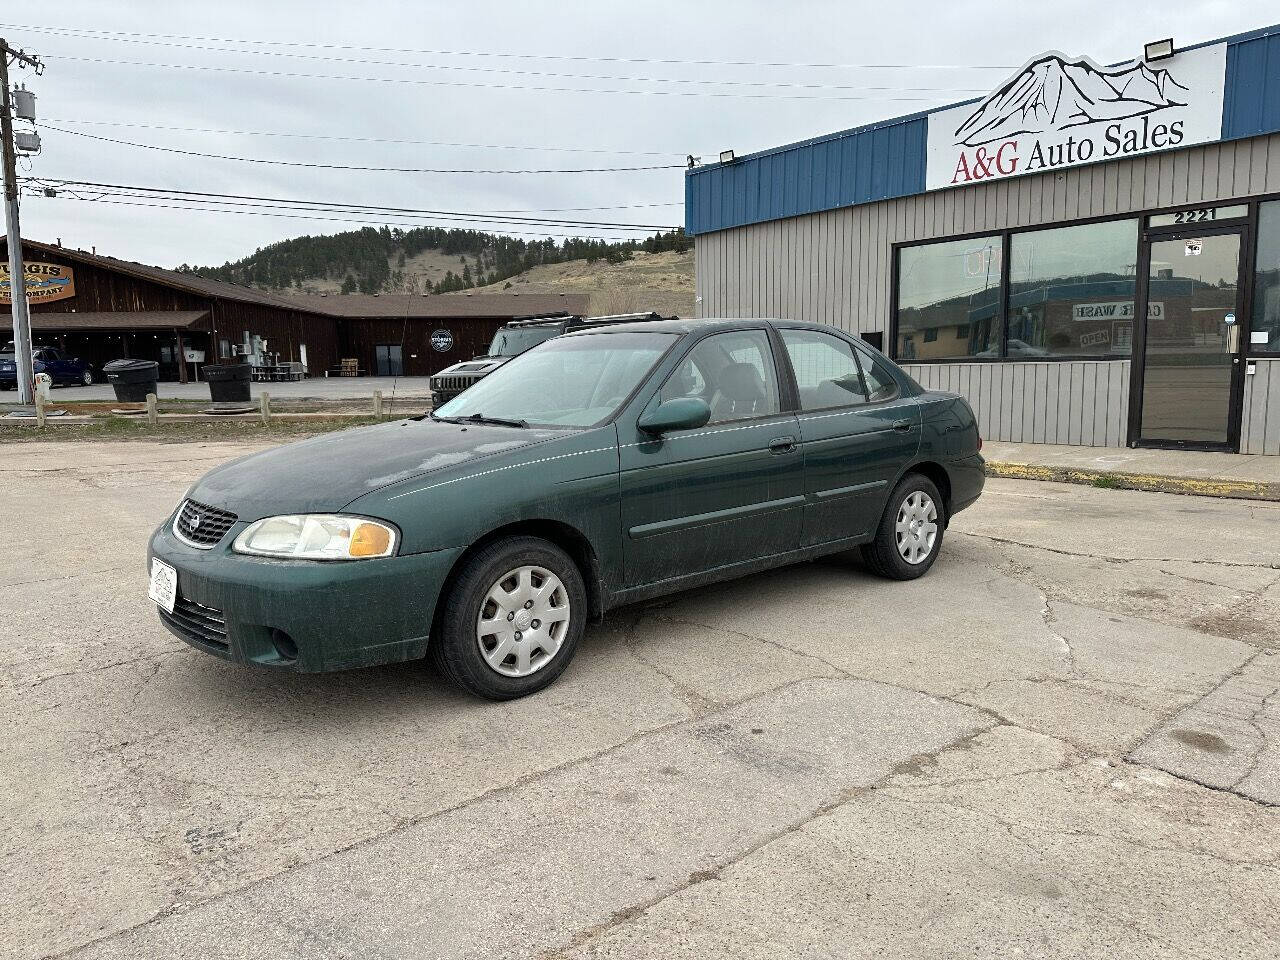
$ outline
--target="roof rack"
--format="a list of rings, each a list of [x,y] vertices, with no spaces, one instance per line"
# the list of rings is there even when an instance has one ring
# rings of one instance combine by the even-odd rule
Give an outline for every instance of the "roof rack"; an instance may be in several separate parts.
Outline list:
[[[624,314],[608,315],[584,318],[583,324],[598,325],[633,322],[657,321],[678,320],[676,315],[665,317],[654,311]]]
[[[508,322],[505,326],[527,326],[543,324],[561,323],[567,320],[582,320],[580,316],[571,314],[565,311],[517,317]]]

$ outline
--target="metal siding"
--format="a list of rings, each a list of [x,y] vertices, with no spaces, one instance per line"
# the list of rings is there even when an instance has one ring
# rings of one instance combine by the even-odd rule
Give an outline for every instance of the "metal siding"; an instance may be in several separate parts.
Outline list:
[[[1241,430],[1241,454],[1261,454],[1280,455],[1280,360],[1254,360],[1255,374],[1245,376],[1244,409]]]
[[[927,120],[919,117],[852,131],[743,158],[730,164],[709,164],[686,173],[686,231],[697,235],[748,224],[918,193],[924,189]]]
[[[981,434],[988,440],[1098,446],[1122,446],[1124,417],[1115,415],[1125,397],[1130,361],[1089,361],[1062,363],[1033,361],[1016,364],[971,363],[935,364],[905,364],[903,368],[925,388],[946,390],[964,395],[977,413]],[[1280,389],[1280,362],[1275,362],[1276,389]],[[1109,403],[1100,402],[1103,394],[1115,398]],[[1280,433],[1280,416],[1276,416],[1276,429]]]
[[[1280,32],[1228,44],[1226,58],[1222,134],[1223,139],[1253,136],[1280,129]]]

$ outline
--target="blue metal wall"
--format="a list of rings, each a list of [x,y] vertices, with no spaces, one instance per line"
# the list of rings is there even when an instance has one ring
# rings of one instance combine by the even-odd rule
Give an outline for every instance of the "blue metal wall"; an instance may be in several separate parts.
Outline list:
[[[730,164],[714,163],[688,171],[685,183],[686,231],[692,235],[924,192],[928,118],[930,111],[873,124],[745,156]],[[1222,139],[1227,140],[1280,131],[1280,25],[1227,38]]]
[[[692,169],[686,177],[686,232],[694,234],[921,192],[924,188],[927,120],[922,115],[856,129],[739,158],[731,164],[717,164]]]
[[[1226,140],[1259,135],[1280,130],[1280,32],[1261,32],[1257,35],[1229,44],[1227,50],[1223,113],[1222,139]]]

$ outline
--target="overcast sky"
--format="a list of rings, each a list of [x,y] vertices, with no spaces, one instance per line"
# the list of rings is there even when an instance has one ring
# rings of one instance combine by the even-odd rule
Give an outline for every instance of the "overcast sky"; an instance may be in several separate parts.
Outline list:
[[[688,152],[711,159],[724,147],[743,153],[981,95],[1033,55],[1051,48],[1109,63],[1137,56],[1144,41],[1171,36],[1182,46],[1268,25],[1265,5],[1240,2],[995,4],[970,0],[943,2],[601,2],[255,2],[194,3],[62,0],[52,7],[7,5],[0,35],[46,58],[46,74],[13,73],[37,92],[43,154],[23,164],[19,174],[185,190],[459,211],[532,210],[662,204],[558,216],[647,224],[681,224],[682,169],[600,173],[498,174],[395,173],[302,168],[193,157],[95,141],[56,131],[52,127],[189,151],[337,165],[464,169],[627,167],[681,163]],[[36,197],[22,203],[24,235],[163,266],[223,263],[282,238],[355,228],[340,222],[176,210]],[[345,141],[263,133],[485,144],[483,148]],[[42,32],[39,28],[151,35],[146,43]],[[840,67],[728,66],[723,61],[844,65]],[[694,95],[576,92],[580,90],[677,91]],[[248,132],[205,133],[126,126],[140,125]],[[719,63],[609,62],[601,57]],[[514,89],[520,87],[572,87],[574,91]],[[500,146],[620,152],[565,152]]]

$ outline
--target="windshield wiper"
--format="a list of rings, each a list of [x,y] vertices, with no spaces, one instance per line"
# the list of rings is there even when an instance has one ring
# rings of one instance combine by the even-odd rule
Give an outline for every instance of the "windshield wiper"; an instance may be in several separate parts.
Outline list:
[[[464,422],[481,423],[522,428],[526,428],[529,426],[528,422],[522,419],[511,419],[486,416],[480,413],[475,413],[463,417],[455,418],[459,421]]]

